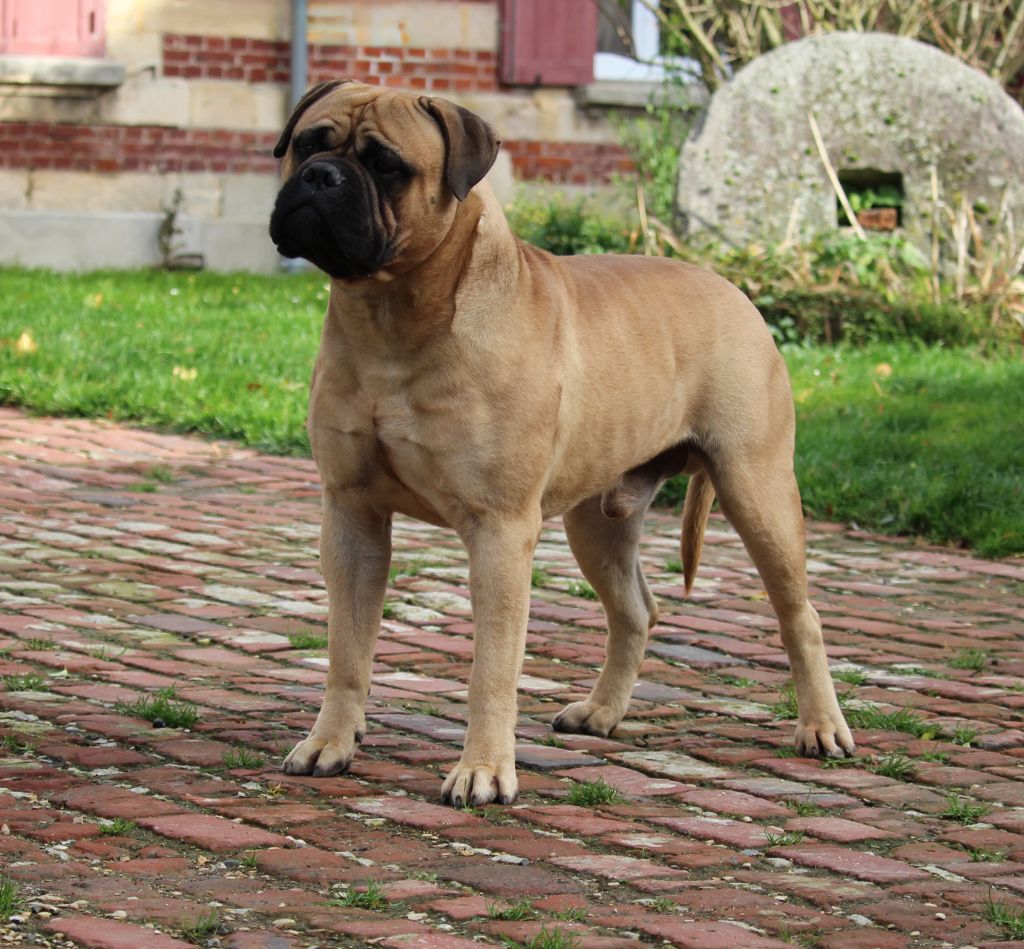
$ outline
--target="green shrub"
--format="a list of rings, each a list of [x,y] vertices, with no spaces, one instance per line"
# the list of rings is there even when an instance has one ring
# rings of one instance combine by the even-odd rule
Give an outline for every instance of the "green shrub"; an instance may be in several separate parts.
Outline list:
[[[966,308],[950,303],[933,304],[926,301],[888,301],[875,292],[850,289],[827,291],[792,289],[760,294],[752,299],[780,344],[827,343],[846,342],[855,345],[904,339],[916,339],[928,344],[961,345],[975,341],[984,330],[984,315],[971,308]]]
[[[20,894],[17,883],[5,876],[0,876],[0,922],[5,922],[23,907],[24,901]]]
[[[341,896],[330,901],[331,905],[372,910],[378,910],[386,908],[389,902],[380,884],[376,881],[368,880],[362,889],[350,889]]]
[[[1024,50],[1019,42],[1008,42],[1020,24],[1019,3],[1014,0],[991,0],[982,4],[966,4],[940,0],[917,0],[911,3],[895,0],[834,0],[828,4],[810,0],[750,0],[710,3],[705,0],[676,0],[664,4],[647,3],[659,16],[663,46],[702,78],[708,88],[715,89],[743,65],[789,41],[793,18],[801,24],[801,33],[812,35],[834,31],[889,32],[930,44],[995,78],[1021,102],[1024,91],[1016,81],[1024,64]]]
[[[647,212],[670,225],[675,215],[675,200],[680,152],[699,110],[691,104],[691,92],[676,77],[665,83],[662,89],[648,103],[643,117],[620,118],[615,122],[620,143],[629,150],[636,170],[635,178],[642,184]],[[632,198],[633,181],[624,181],[628,195]]]
[[[603,778],[599,778],[592,782],[585,781],[573,783],[565,799],[567,804],[583,807],[593,807],[604,804],[616,804],[624,802],[625,798],[617,791],[605,782]]]
[[[157,691],[156,696],[142,696],[133,703],[117,702],[115,706],[119,712],[133,715],[151,721],[156,727],[181,728],[190,729],[201,717],[199,709],[194,705],[183,701],[177,700],[174,687],[168,687]]]
[[[918,249],[901,236],[872,234],[864,241],[844,232],[834,232],[799,247],[766,247],[755,244],[741,249],[704,246],[693,251],[698,259],[739,286],[759,309],[779,343],[849,343],[857,346],[876,341],[916,339],[929,344],[961,345],[993,336],[984,308],[962,302],[934,302],[929,265]]]
[[[514,232],[525,241],[557,255],[597,254],[604,253],[629,253],[633,251],[636,238],[631,226],[624,216],[588,208],[583,200],[570,201],[560,195],[546,200],[516,203],[506,211],[509,221]]]
[[[654,244],[667,256],[680,256],[720,273],[744,291],[758,308],[780,345],[816,343],[864,345],[869,343],[911,339],[947,346],[998,342],[1016,331],[1007,325],[993,327],[987,307],[964,300],[934,300],[929,267],[919,250],[899,235],[870,235],[864,242],[844,232],[828,234],[802,247],[767,247],[755,244],[740,249],[709,244],[689,246],[674,240]],[[631,213],[593,209],[585,202],[556,197],[542,201],[515,203],[508,211],[510,223],[521,239],[557,255],[640,252],[644,246]],[[659,194],[658,205],[671,200],[666,183],[655,179],[652,193]],[[671,213],[669,208],[658,208],[663,216]],[[665,177],[664,167],[652,173]]]

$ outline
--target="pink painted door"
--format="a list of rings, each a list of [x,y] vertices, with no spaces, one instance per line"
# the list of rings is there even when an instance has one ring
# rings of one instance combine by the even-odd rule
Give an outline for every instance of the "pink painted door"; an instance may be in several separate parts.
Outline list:
[[[104,0],[0,0],[3,15],[0,19],[0,53],[18,55],[100,57],[104,54],[105,43]]]
[[[501,0],[501,79],[508,84],[533,85],[581,85],[593,81],[593,63],[597,42],[597,5],[591,0]]]

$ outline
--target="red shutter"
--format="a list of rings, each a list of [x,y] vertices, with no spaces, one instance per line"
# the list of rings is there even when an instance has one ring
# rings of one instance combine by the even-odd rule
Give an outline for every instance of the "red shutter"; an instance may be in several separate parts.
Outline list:
[[[501,79],[508,84],[533,85],[581,85],[593,81],[593,63],[597,40],[597,7],[593,0],[501,0]]]
[[[803,37],[803,26],[800,11],[797,4],[791,3],[780,8],[780,17],[782,21],[784,39],[787,43]]]
[[[3,15],[0,19],[0,53],[25,55],[102,57],[105,46],[104,0],[0,0]]]

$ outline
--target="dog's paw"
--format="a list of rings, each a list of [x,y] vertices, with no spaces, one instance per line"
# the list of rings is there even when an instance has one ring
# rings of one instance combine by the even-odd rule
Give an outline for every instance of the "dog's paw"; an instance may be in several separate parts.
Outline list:
[[[457,808],[468,806],[482,806],[495,801],[500,804],[511,804],[516,800],[518,793],[518,785],[514,762],[496,766],[476,764],[466,764],[460,761],[449,774],[443,785],[441,795],[442,802]]]
[[[325,777],[341,773],[348,769],[357,746],[362,740],[364,732],[352,730],[348,738],[322,736],[314,733],[296,745],[284,760],[282,769],[285,773],[295,775],[311,775],[315,777]]]
[[[623,714],[611,706],[597,703],[589,700],[572,703],[565,707],[552,721],[552,728],[557,732],[583,734],[601,737],[607,737],[620,721]]]
[[[853,757],[856,749],[852,735],[841,713],[837,711],[833,716],[826,715],[800,722],[796,730],[795,749],[799,755],[807,757],[823,757],[834,758]]]

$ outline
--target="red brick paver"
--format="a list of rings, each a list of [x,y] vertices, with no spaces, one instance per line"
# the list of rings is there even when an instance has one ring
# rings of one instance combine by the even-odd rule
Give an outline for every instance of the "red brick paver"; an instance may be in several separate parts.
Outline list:
[[[603,657],[601,606],[586,596],[558,523],[550,524],[536,556],[547,577],[534,591],[518,728],[521,799],[511,807],[458,812],[439,805],[439,789],[464,735],[472,629],[465,556],[452,534],[399,518],[395,528],[395,569],[375,662],[366,739],[348,774],[324,780],[285,776],[276,765],[313,721],[325,679],[326,598],[317,568],[318,482],[311,461],[263,456],[235,446],[82,421],[34,419],[0,408],[0,869],[16,883],[25,905],[11,931],[43,944],[154,947],[204,943],[215,936],[226,947],[388,946],[427,949],[529,942],[557,930],[579,946],[778,947],[795,944],[840,949],[1009,945],[1013,931],[991,920],[991,903],[1024,916],[1024,561],[991,561],[820,524],[808,525],[811,585],[849,708],[911,713],[926,724],[911,735],[883,717],[857,730],[859,758],[839,766],[789,756],[793,724],[781,716],[787,665],[760,582],[736,537],[718,517],[712,520],[696,591],[688,603],[669,563],[679,555],[677,517],[651,515],[643,562],[662,611],[628,718],[610,739],[552,734],[548,723],[561,706],[586,694]],[[200,714],[188,730],[141,718],[131,707],[170,688]],[[618,792],[618,800],[590,807],[565,802],[571,785],[600,778]]]
[[[139,926],[111,920],[85,916],[70,916],[47,923],[45,930],[63,934],[75,942],[92,949],[184,949],[194,944],[160,934]]]

